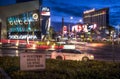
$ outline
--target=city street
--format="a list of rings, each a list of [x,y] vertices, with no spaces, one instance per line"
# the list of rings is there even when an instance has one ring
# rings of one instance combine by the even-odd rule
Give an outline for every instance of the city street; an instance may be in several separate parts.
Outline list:
[[[79,49],[83,52],[86,53],[90,53],[94,55],[95,56],[95,60],[99,60],[110,61],[120,61],[120,51],[119,46],[113,45],[115,46],[110,45],[106,45],[98,43],[85,43],[87,44],[76,45],[77,49]],[[1,48],[0,51],[0,56],[19,56],[20,53],[25,52],[25,48],[18,48],[20,49],[14,48]],[[45,53],[49,53],[51,52],[45,51]]]
[[[94,54],[96,60],[100,60],[111,61],[120,61],[120,51],[119,46],[115,45],[108,45],[97,43],[99,44],[95,43],[90,43],[86,44],[86,46],[79,46],[79,48],[82,52],[86,52],[89,53]]]

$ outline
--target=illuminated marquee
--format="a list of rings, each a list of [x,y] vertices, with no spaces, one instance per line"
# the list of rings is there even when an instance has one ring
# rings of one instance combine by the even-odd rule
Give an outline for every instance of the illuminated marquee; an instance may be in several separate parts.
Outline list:
[[[23,25],[24,24],[26,25],[31,22],[27,20],[21,21],[23,20],[14,20],[16,21],[11,21],[7,22],[10,23],[8,24],[12,26],[15,25]]]
[[[40,33],[41,27],[39,25],[39,14],[38,16],[39,11],[37,10],[33,10],[35,11],[31,11],[17,15],[8,17],[7,20],[7,32],[8,36],[7,34],[8,39],[26,39],[26,38],[28,34],[30,39],[35,39],[40,38]]]
[[[25,38],[29,37],[29,39],[37,39],[37,36],[35,35],[28,35],[30,36],[26,35],[9,35],[9,39],[27,39]]]
[[[7,22],[8,32],[25,32],[30,31],[28,32],[33,31],[33,30],[32,30],[34,26],[34,30],[38,31],[40,30],[39,24],[39,20],[38,11],[36,10],[34,11],[27,12],[19,15],[12,16],[7,18]]]
[[[84,14],[89,13],[95,11],[94,7],[93,9],[85,11],[84,10]]]
[[[87,24],[83,24],[85,25],[76,25],[72,26],[72,32],[88,32],[92,30],[95,30],[97,28],[97,24],[93,24],[89,25]]]
[[[47,7],[42,7],[41,15],[44,16],[50,16],[50,9]]]
[[[39,14],[35,13],[32,15],[33,19],[37,20],[38,19],[38,15]]]

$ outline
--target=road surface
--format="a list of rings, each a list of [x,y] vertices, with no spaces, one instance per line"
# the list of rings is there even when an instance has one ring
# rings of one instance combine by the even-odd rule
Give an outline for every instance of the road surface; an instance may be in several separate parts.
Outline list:
[[[88,43],[84,44],[78,45],[76,46],[78,50],[79,49],[83,52],[85,52],[93,54],[95,56],[95,60],[99,60],[112,61],[120,61],[120,46],[114,45],[115,46],[111,45],[106,45],[98,43]],[[0,48],[0,56],[19,56],[20,53],[25,52],[26,48],[22,48],[16,49],[15,47],[11,48],[13,47],[8,48],[7,46],[7,48],[3,47],[5,48]]]

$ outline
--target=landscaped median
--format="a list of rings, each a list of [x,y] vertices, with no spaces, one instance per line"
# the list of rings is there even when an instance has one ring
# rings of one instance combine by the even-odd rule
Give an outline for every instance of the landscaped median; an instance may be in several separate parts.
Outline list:
[[[77,61],[69,61],[55,60],[47,59],[46,62],[46,66],[45,70],[29,71],[21,71],[20,69],[20,65],[19,61],[20,61],[19,57],[0,57],[0,68],[2,68],[8,75],[11,79],[120,79],[120,62],[113,62],[97,61],[91,61],[87,62]],[[4,75],[0,73],[0,79],[5,79]]]
[[[44,41],[45,42],[41,41],[37,41],[39,42],[29,43],[31,44],[26,44],[27,49],[28,48],[35,49],[46,49],[44,50],[49,49],[47,50],[52,49],[52,50],[55,49],[53,50],[58,49],[63,49],[63,45],[57,44],[56,42]]]

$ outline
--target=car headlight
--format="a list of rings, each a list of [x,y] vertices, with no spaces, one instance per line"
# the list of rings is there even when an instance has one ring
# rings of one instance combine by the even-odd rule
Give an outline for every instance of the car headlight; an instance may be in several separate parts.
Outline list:
[[[33,44],[33,47],[31,48],[36,49],[36,44]]]
[[[89,56],[92,58],[94,58],[94,56],[92,55]]]

